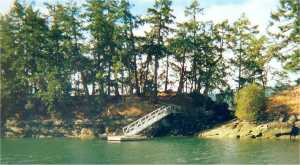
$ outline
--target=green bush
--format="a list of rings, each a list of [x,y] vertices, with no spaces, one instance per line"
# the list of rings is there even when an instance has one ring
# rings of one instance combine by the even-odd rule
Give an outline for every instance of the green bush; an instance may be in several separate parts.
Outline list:
[[[265,96],[264,89],[260,86],[254,83],[248,85],[241,89],[240,89],[235,98],[236,104],[236,110],[235,115],[238,119],[250,121],[254,121],[259,119],[262,115],[263,110],[264,111],[266,99]]]

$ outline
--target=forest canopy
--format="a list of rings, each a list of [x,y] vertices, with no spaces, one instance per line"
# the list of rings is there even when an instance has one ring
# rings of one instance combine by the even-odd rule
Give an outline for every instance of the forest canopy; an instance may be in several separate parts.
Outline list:
[[[278,10],[270,13],[270,27],[277,30],[270,31],[265,35],[261,35],[256,24],[250,22],[246,15],[241,15],[239,19],[231,23],[227,20],[217,23],[199,20],[198,16],[206,13],[197,0],[193,0],[190,5],[186,6],[185,13],[187,20],[183,22],[177,22],[173,12],[171,0],[156,0],[153,6],[148,8],[146,14],[139,16],[133,14],[128,0],[87,0],[81,7],[72,2],[45,4],[48,12],[42,12],[30,5],[17,0],[9,12],[1,16],[0,23],[1,79],[1,108],[9,109],[10,105],[22,104],[22,101],[32,98],[39,99],[51,110],[60,101],[69,96],[108,96],[131,95],[149,96],[155,98],[161,92],[174,92],[178,94],[195,92],[205,95],[216,93],[226,94],[239,89],[246,85],[254,82],[260,84],[265,88],[268,87],[268,78],[271,73],[268,66],[271,60],[275,59],[281,62],[285,68],[279,75],[290,73],[299,73],[300,67],[300,36],[299,1],[293,0],[280,0]],[[149,25],[150,29],[142,36],[136,35],[135,31],[145,25]],[[229,81],[234,80],[234,87]]]

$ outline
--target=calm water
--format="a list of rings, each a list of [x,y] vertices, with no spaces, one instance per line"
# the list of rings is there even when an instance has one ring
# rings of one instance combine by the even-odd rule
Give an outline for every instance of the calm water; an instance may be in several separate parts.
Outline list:
[[[101,140],[86,140],[86,141],[70,139],[44,139],[40,140],[32,139],[1,139],[1,163],[130,163],[128,164],[137,163],[143,164],[148,163],[206,163],[239,163],[253,163],[260,164],[264,163],[273,164],[300,164],[299,158],[300,154],[299,147],[299,141],[279,140],[281,141],[271,140],[202,140],[195,138],[158,138],[153,140],[134,142],[111,143]]]

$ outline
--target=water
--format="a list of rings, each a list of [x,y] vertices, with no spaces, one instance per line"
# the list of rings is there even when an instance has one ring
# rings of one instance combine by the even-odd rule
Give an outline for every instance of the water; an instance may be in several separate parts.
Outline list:
[[[168,163],[172,164],[177,163],[201,163],[205,164],[210,163],[223,163],[232,164],[251,163],[260,164],[264,163],[273,164],[299,164],[300,151],[299,150],[300,145],[299,141],[279,140],[206,140],[194,138],[172,138],[156,138],[151,140],[134,142],[110,143],[103,140],[93,140],[57,139],[43,139],[39,140],[33,139],[1,139],[1,163],[90,163],[126,163],[130,164],[135,163],[143,164],[150,163]]]

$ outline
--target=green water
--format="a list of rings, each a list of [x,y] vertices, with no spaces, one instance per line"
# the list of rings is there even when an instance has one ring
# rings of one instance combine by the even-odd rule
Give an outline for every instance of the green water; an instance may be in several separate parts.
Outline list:
[[[44,139],[40,140],[32,139],[1,139],[1,163],[78,163],[126,163],[130,164],[135,163],[143,164],[150,163],[168,163],[172,164],[177,163],[201,163],[205,164],[210,163],[226,163],[232,164],[251,163],[260,164],[264,163],[273,164],[300,164],[299,158],[300,154],[299,149],[300,145],[299,141],[279,140],[205,140],[194,138],[156,138],[151,140],[134,142],[110,143],[103,140],[85,140],[65,139]]]

